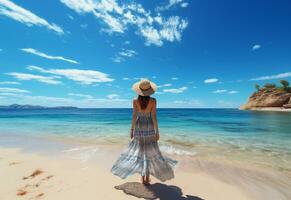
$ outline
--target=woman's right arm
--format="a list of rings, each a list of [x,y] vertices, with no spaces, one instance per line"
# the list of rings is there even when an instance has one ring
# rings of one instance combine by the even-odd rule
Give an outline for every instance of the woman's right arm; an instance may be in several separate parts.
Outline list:
[[[135,124],[137,113],[137,109],[136,100],[133,100],[133,110],[132,121],[130,135],[131,139],[132,139],[134,135],[133,131],[134,133]]]
[[[158,141],[160,137],[159,132],[157,117],[156,108],[157,107],[156,103],[156,99],[153,99],[153,105],[152,109],[151,113],[152,111],[153,122],[156,134],[156,138]]]

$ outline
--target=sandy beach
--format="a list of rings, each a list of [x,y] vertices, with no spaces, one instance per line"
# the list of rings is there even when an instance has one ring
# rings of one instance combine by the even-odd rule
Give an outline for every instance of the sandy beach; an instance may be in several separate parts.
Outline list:
[[[75,200],[84,199],[88,200],[95,199],[107,199],[111,200],[120,199],[139,199],[135,197],[113,187],[126,183],[130,186],[136,184],[140,178],[138,175],[133,175],[127,179],[123,180],[115,176],[110,173],[110,165],[118,154],[118,148],[112,148],[111,153],[103,150],[98,153],[95,158],[89,162],[72,155],[78,149],[70,149],[66,151],[61,155],[49,155],[25,152],[19,149],[11,148],[0,148],[0,183],[1,187],[0,194],[0,199],[6,200],[29,199],[37,199],[60,200],[68,199]],[[256,178],[250,179],[249,175],[247,170],[233,171],[226,166],[221,166],[210,164],[206,162],[185,160],[180,160],[180,164],[175,170],[175,179],[162,183],[152,177],[152,186],[148,189],[159,199],[186,199],[197,200],[201,199],[214,200],[223,200],[272,199],[288,199],[284,195],[275,190],[276,186],[267,185],[255,181],[261,179],[258,172]],[[217,176],[213,175],[215,171],[221,171]],[[139,188],[146,187],[138,183]],[[208,172],[203,170],[208,168]],[[236,184],[233,183],[240,179]]]
[[[1,169],[0,174],[1,178],[0,183],[1,186],[0,199],[10,200],[19,199],[46,199],[57,200],[70,199],[74,200],[83,199],[138,199],[119,190],[114,189],[115,186],[128,182],[135,182],[139,180],[139,176],[135,175],[125,180],[119,178],[112,175],[109,170],[97,165],[90,164],[84,167],[79,161],[69,160],[24,153],[16,149],[1,149],[0,161]],[[165,198],[169,193],[177,193],[169,186],[173,185],[181,189],[180,199],[242,199],[240,200],[249,199],[240,189],[228,184],[215,179],[204,173],[193,173],[193,174],[177,171],[176,178],[165,183],[165,191],[161,191],[161,195]],[[29,176],[38,170],[40,174]],[[159,181],[153,179],[153,184]]]

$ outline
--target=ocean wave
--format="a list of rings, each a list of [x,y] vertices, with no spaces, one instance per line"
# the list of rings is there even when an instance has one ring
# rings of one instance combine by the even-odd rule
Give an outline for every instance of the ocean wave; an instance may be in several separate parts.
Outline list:
[[[160,145],[160,150],[168,154],[182,155],[193,156],[197,155],[197,152],[188,151],[183,149],[179,149],[179,148],[168,145]]]

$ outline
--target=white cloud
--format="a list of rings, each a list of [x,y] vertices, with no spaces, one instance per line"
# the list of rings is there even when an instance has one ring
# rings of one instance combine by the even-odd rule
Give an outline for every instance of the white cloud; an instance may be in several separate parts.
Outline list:
[[[157,46],[162,46],[163,44],[163,42],[159,33],[158,30],[154,29],[153,27],[147,26],[143,28],[140,31],[141,35],[146,38],[146,43],[144,43],[148,46],[151,46],[149,45],[153,44]]]
[[[216,90],[211,93],[213,93],[220,94],[218,93],[223,93],[234,94],[238,93],[238,91],[232,90],[229,91],[225,89],[218,89],[220,90]]]
[[[74,20],[74,17],[73,16],[68,14],[69,15],[67,15],[69,19]]]
[[[80,27],[84,29],[86,29],[88,26],[88,24],[81,24]]]
[[[9,93],[31,93],[29,91],[21,89],[15,88],[0,88],[0,92]]]
[[[149,45],[154,44],[157,46],[162,46],[164,41],[174,42],[175,41],[180,41],[181,39],[183,30],[188,26],[188,22],[185,20],[179,18],[181,17],[176,16],[172,16],[166,19],[161,18],[162,20],[160,26],[162,27],[159,29],[157,29],[151,26],[145,26],[140,30],[142,37],[143,35],[146,39],[146,43],[144,44]]]
[[[0,96],[11,97],[19,97],[23,95],[22,93],[18,93],[4,92],[0,92]]]
[[[19,82],[11,81],[2,81],[1,83],[0,81],[0,85],[19,85],[20,83]]]
[[[224,89],[220,89],[222,90],[216,90],[211,93],[226,93],[228,91]]]
[[[106,96],[108,97],[106,98],[111,99],[119,99],[119,95],[117,94],[110,94]]]
[[[167,84],[158,85],[159,88],[168,87],[172,86],[172,84],[170,83],[165,83]]]
[[[118,63],[120,63],[126,60],[122,57],[120,56],[114,56],[116,57],[112,58],[112,61]]]
[[[24,94],[16,94],[14,95],[7,95],[7,96],[11,97],[7,99],[7,103],[6,104],[16,103],[17,104],[22,104],[39,105],[47,107],[52,106],[72,106],[80,100],[76,100],[69,98],[58,97],[42,96],[35,96]],[[0,94],[1,96],[1,92]]]
[[[61,60],[75,64],[79,64],[80,63],[74,60],[65,58],[61,56],[54,56],[48,55],[35,49],[31,48],[23,48],[19,50],[26,52],[27,53],[33,54],[44,58],[45,58],[53,60]]]
[[[179,104],[190,105],[194,106],[195,105],[196,106],[200,106],[202,103],[198,100],[178,100],[174,101],[175,104]]]
[[[185,99],[181,100],[177,100],[173,102],[161,102],[159,103],[160,107],[167,108],[198,108],[205,107],[203,102],[201,100],[195,99]]]
[[[136,51],[128,49],[121,49],[123,50],[118,53],[120,56],[127,57],[132,57],[138,54]]]
[[[36,96],[25,94],[10,93],[10,95],[7,93],[1,93],[1,89],[0,92],[0,96],[2,96],[7,97],[0,102],[3,104],[10,104],[14,103],[21,104],[29,104],[33,105],[50,106],[75,106],[85,108],[103,108],[101,107],[114,108],[127,107],[131,106],[131,101],[133,100],[125,99],[116,98],[118,99],[100,98],[76,98],[78,99],[64,97],[44,96]]]
[[[219,81],[219,79],[215,78],[212,78],[204,80],[204,83],[215,83]]]
[[[170,79],[174,80],[178,80],[178,78],[177,77],[173,77]]]
[[[154,16],[154,21],[159,24],[161,25],[163,23],[163,19],[160,13],[158,13],[158,14],[155,18]]]
[[[145,38],[145,45],[151,45],[162,46],[165,40],[166,41],[172,42],[181,40],[182,33],[188,25],[188,21],[177,16],[162,17],[160,13],[158,13],[155,15],[150,11],[145,10],[142,5],[134,2],[124,3],[117,2],[116,0],[104,0],[96,1],[92,0],[88,1],[84,0],[60,0],[63,4],[80,14],[84,14],[88,13],[92,14],[102,22],[107,25],[108,29],[102,29],[106,32],[113,33],[124,33],[131,28],[137,29],[133,32]]]
[[[74,93],[68,93],[69,96],[74,96],[84,98],[90,99],[93,98],[91,95],[84,94]]]
[[[169,9],[174,6],[179,5],[184,8],[188,6],[188,3],[186,2],[183,1],[185,0],[169,0],[169,1],[166,5],[157,7],[156,10],[157,11],[164,11]]]
[[[122,33],[124,30],[124,28],[122,24],[118,18],[114,18],[111,13],[119,14],[119,15],[123,13],[123,8],[120,7],[115,1],[116,0],[103,0],[98,2],[89,0],[91,1],[81,0],[83,1],[77,0],[61,0],[61,2],[78,13],[81,14],[87,13],[91,13],[97,18],[101,20],[110,27],[104,31],[113,32],[118,32]]]
[[[75,81],[82,84],[89,85],[95,83],[106,82],[110,82],[114,81],[114,79],[109,77],[109,75],[95,70],[90,70],[70,69],[45,69],[40,67],[34,66],[30,66],[26,68],[30,70],[35,70],[44,73],[52,74],[65,77],[68,79]]]
[[[31,74],[23,73],[11,72],[13,73],[7,73],[7,75],[10,75],[14,77],[19,80],[35,80],[43,83],[52,84],[60,84],[61,82],[57,80],[56,81],[56,77],[44,76]]]
[[[4,15],[8,17],[26,25],[27,26],[33,26],[33,25],[42,27],[46,27],[46,28],[55,32],[59,34],[64,34],[64,32],[62,28],[57,25],[53,23],[50,23],[44,19],[36,15],[30,11],[23,8],[19,6],[11,1],[7,0],[0,0],[0,14]]]
[[[129,80],[131,79],[127,77],[123,77],[122,80]]]
[[[252,49],[253,50],[257,50],[261,48],[261,45],[257,44],[253,46]]]
[[[187,2],[185,2],[181,4],[181,7],[185,8],[188,7],[189,3]]]
[[[251,79],[253,81],[268,80],[275,79],[279,79],[291,77],[291,72],[284,72],[286,73],[282,73],[274,75],[263,76]]]
[[[116,56],[112,59],[113,61],[114,62],[119,63],[125,61],[126,59],[124,58],[130,58],[135,56],[139,54],[135,51],[130,49],[126,49],[122,48],[120,52],[119,51],[117,55],[114,55]]]
[[[227,93],[229,94],[234,94],[238,93],[238,91],[232,90]]]
[[[168,89],[163,89],[163,92],[172,93],[176,94],[181,93],[182,93],[186,90],[188,89],[188,88],[184,86],[184,87],[177,88],[175,89],[176,88]]]

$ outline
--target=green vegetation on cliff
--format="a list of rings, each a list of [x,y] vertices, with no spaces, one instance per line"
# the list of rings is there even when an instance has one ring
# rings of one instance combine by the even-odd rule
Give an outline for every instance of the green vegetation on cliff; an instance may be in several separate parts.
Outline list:
[[[280,80],[280,82],[281,86],[277,86],[276,84],[270,83],[266,83],[262,88],[259,84],[255,84],[255,89],[256,87],[257,92],[264,91],[268,91],[279,90],[291,93],[291,87],[288,86],[290,85],[289,82],[286,80]]]

